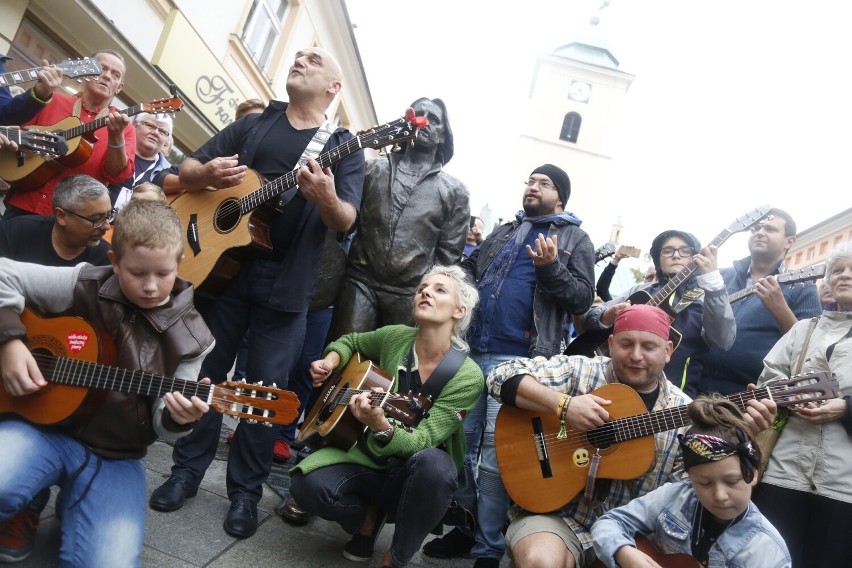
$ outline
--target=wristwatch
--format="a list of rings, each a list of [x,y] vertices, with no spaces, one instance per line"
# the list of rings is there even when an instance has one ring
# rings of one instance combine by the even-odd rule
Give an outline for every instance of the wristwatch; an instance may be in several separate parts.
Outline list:
[[[389,422],[390,426],[386,429],[375,432],[371,432],[375,440],[383,444],[387,444],[392,437],[395,429],[394,422]]]

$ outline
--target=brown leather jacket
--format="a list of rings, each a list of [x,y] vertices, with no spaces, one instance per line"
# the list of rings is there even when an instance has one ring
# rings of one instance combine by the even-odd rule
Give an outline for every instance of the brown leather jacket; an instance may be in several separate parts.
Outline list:
[[[74,293],[73,313],[84,318],[96,328],[104,330],[116,343],[117,355],[116,366],[136,370],[140,369],[161,375],[172,377],[182,360],[199,357],[215,340],[193,305],[193,289],[188,282],[177,278],[170,302],[157,308],[142,310],[125,298],[110,267],[86,266],[80,273]],[[152,422],[155,397],[99,391],[103,399],[95,413],[74,420],[69,433],[92,449],[98,455],[108,458],[142,458],[147,448],[156,438]],[[177,427],[164,412],[164,427]],[[186,379],[194,379],[198,377],[180,377]]]

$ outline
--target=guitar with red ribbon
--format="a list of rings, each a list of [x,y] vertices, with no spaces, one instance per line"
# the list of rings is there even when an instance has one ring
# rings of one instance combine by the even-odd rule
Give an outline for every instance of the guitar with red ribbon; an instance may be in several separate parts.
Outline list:
[[[381,387],[386,392],[372,392],[370,404],[374,407],[381,407],[387,415],[402,425],[409,427],[416,426],[427,414],[433,400],[427,396],[410,393],[394,393],[388,392],[394,381],[386,372],[357,352],[343,368],[327,380],[322,392],[311,410],[300,427],[299,440],[315,448],[323,447],[329,445],[347,450],[353,447],[367,427],[357,420],[348,408],[348,404],[353,397],[364,392],[370,392],[372,387]]]
[[[691,258],[689,263],[677,274],[668,280],[666,285],[652,295],[642,289],[634,293],[627,299],[632,305],[641,304],[647,304],[659,307],[668,313],[672,321],[676,315],[669,306],[667,300],[680,286],[686,282],[698,268],[698,264]],[[583,355],[587,357],[593,357],[607,352],[607,340],[612,332],[612,328],[600,330],[588,330],[570,342],[564,352],[565,355]],[[771,209],[767,204],[750,211],[738,218],[712,240],[707,246],[720,246],[734,234],[751,229],[764,219]],[[670,337],[676,349],[682,337],[679,331],[671,326],[670,331]]]
[[[25,192],[40,188],[57,174],[85,163],[92,154],[94,142],[98,139],[93,132],[106,126],[106,115],[84,124],[74,115],[49,126],[27,125],[24,130],[48,132],[62,136],[68,144],[68,150],[64,155],[53,160],[37,155],[25,155],[23,162],[19,164],[14,154],[4,153],[0,154],[0,177],[8,182],[16,192]],[[178,96],[135,105],[118,112],[130,116],[144,112],[155,114],[173,113],[182,110],[183,102]]]
[[[539,513],[555,511],[568,503],[585,488],[593,455],[599,455],[597,478],[626,480],[640,477],[650,469],[655,460],[655,443],[653,434],[689,425],[688,405],[648,412],[640,396],[630,386],[614,383],[599,388],[590,393],[612,401],[607,408],[611,419],[605,425],[583,432],[567,427],[567,437],[558,438],[561,425],[557,416],[524,410],[504,404],[499,411],[495,427],[495,442],[500,474],[507,491],[515,502],[528,511]],[[749,400],[772,399],[780,407],[836,398],[838,394],[837,378],[831,373],[818,372],[770,381],[754,390],[728,395],[727,399],[743,410]]]
[[[195,381],[166,377],[143,371],[133,371],[111,366],[116,357],[116,348],[108,334],[98,332],[83,318],[69,316],[43,318],[26,309],[20,316],[27,330],[29,348],[48,385],[36,392],[25,396],[13,397],[0,387],[0,415],[8,413],[16,414],[36,424],[53,424],[69,418],[78,411],[87,411],[100,403],[104,390],[158,397],[177,391],[186,397],[197,396],[216,411],[250,421],[262,422],[267,425],[292,423],[297,417],[299,402],[295,393],[271,387],[230,381],[214,385],[201,384]]]
[[[280,212],[276,202],[289,200],[298,190],[296,179],[299,167],[267,183],[260,174],[250,169],[240,184],[213,192],[180,193],[170,204],[178,213],[185,231],[185,244],[186,256],[179,267],[179,276],[193,283],[197,290],[210,279],[203,292],[214,295],[238,271],[239,261],[232,255],[226,255],[229,251],[251,245],[265,251],[271,251],[273,247],[269,233],[271,222]],[[380,126],[376,126],[336,147],[321,153],[316,160],[321,168],[325,168],[365,148],[377,149],[415,139],[420,128],[428,124],[425,117],[416,116],[410,107],[404,117]]]

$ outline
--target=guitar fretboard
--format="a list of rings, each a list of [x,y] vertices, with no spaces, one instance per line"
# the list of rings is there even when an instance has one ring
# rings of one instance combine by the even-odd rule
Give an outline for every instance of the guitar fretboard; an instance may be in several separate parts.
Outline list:
[[[78,125],[62,132],[61,133],[66,140],[72,139],[94,131],[105,126],[108,116],[104,116],[87,123]],[[141,103],[119,111],[117,111],[128,116],[133,116],[142,112],[144,107]]]
[[[252,211],[268,200],[278,196],[288,189],[297,185],[296,178],[299,167],[264,185],[240,199],[240,208],[242,215]],[[327,168],[362,148],[361,141],[362,137],[355,137],[330,150],[319,155],[316,160],[321,168]]]
[[[47,356],[34,353],[34,357],[41,371],[49,382],[71,386],[104,389],[148,396],[160,397],[169,392],[179,392],[186,397],[197,396],[204,401],[209,400],[212,386],[182,379],[165,377],[160,375],[138,371],[132,371],[84,361],[62,357]]]

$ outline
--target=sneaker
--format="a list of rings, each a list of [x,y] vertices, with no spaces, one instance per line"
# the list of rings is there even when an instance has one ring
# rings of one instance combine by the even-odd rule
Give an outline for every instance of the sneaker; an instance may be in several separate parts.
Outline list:
[[[386,518],[385,514],[381,512],[377,514],[376,521],[372,534],[368,536],[357,534],[353,536],[345,546],[343,551],[343,555],[346,559],[357,562],[363,562],[370,561],[373,555],[375,542],[385,523]]]
[[[33,550],[36,531],[40,523],[40,513],[31,509],[24,509],[7,521],[0,524],[0,561],[8,563],[20,562],[29,557]]]
[[[273,451],[273,461],[279,463],[283,463],[288,461],[291,456],[290,447],[289,443],[285,440],[281,439],[277,439],[274,444]]]
[[[475,542],[475,538],[464,533],[459,528],[455,528],[442,537],[434,539],[426,543],[423,547],[423,553],[427,556],[434,558],[447,559],[455,558],[470,557],[470,552]]]

